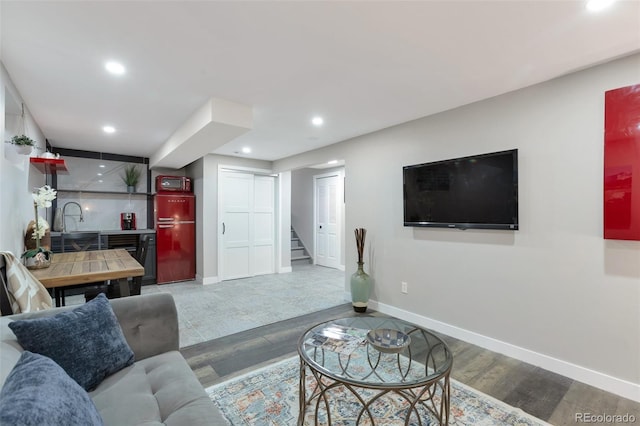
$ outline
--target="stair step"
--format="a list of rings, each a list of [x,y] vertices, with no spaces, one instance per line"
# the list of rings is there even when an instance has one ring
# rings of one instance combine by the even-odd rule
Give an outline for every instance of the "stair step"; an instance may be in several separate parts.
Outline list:
[[[311,256],[307,252],[302,241],[301,241],[292,226],[291,231],[291,263],[312,263]]]
[[[291,265],[295,265],[310,264],[312,263],[312,259],[308,256],[306,256],[302,258],[292,258],[291,261]]]
[[[291,261],[305,260],[310,259],[310,256],[306,255],[301,256],[291,257]]]

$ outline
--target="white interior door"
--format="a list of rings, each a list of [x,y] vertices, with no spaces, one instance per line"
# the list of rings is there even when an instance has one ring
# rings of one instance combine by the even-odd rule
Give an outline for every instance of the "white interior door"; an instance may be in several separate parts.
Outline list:
[[[220,280],[226,280],[247,277],[275,272],[275,179],[270,176],[257,176],[251,173],[228,171],[222,171],[220,175],[220,184],[219,188],[221,245],[220,254]]]
[[[251,237],[250,232],[252,202],[253,198],[253,174],[222,172],[220,190],[220,194],[222,229],[222,246],[221,279],[232,279],[250,276]]]
[[[252,275],[258,275],[275,273],[275,181],[274,177],[268,176],[254,176],[253,224],[253,252],[251,268]]]
[[[317,265],[335,268],[339,268],[340,264],[340,225],[339,221],[340,217],[340,206],[342,194],[342,178],[337,174],[333,175],[319,176],[314,177],[315,185],[315,262]]]

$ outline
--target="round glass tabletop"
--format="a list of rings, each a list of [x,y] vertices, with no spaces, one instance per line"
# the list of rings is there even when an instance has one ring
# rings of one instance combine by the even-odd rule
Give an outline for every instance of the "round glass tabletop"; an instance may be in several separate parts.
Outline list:
[[[439,379],[450,372],[453,360],[451,352],[443,340],[431,332],[401,320],[381,317],[352,317],[333,320],[316,325],[305,332],[299,340],[298,351],[304,363],[318,372],[338,381],[371,388],[408,388],[420,386]]]

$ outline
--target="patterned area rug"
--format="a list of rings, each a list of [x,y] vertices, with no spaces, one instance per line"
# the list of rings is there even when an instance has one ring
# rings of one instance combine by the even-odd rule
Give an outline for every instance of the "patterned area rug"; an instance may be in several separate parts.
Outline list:
[[[287,426],[296,424],[298,415],[299,360],[297,356],[205,389],[231,425]],[[549,424],[541,420],[454,380],[451,380],[451,404],[449,425],[479,425],[540,426]],[[355,425],[359,407],[354,397],[340,385],[331,395],[332,405],[332,424],[336,426]],[[403,425],[407,403],[400,398],[388,397],[374,407],[377,425]],[[438,424],[424,409],[420,414],[422,425]],[[314,425],[313,413],[308,409],[304,425]],[[321,412],[319,416],[319,424],[326,424],[326,414]],[[420,424],[413,413],[410,425],[415,426]],[[370,425],[369,419],[361,419],[360,425]],[[308,393],[315,385],[307,379]]]

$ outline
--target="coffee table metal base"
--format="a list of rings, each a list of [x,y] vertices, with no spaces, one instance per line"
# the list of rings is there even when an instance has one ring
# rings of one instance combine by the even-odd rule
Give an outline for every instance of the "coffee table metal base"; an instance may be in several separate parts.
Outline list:
[[[318,425],[319,414],[323,408],[325,410],[328,425],[332,425],[331,412],[331,390],[343,386],[360,402],[361,408],[357,416],[356,425],[368,418],[371,425],[376,425],[376,420],[371,411],[371,405],[389,393],[395,393],[408,402],[404,425],[408,426],[414,413],[419,425],[423,424],[417,406],[422,406],[435,417],[439,425],[448,425],[450,402],[450,383],[449,372],[421,386],[404,387],[399,385],[391,387],[387,385],[376,386],[371,384],[357,386],[340,381],[323,374],[315,369],[301,358],[300,363],[299,398],[299,409],[298,426],[303,426],[308,408],[314,411],[314,426]],[[316,384],[308,398],[306,386],[307,377],[315,379]],[[359,390],[368,389],[374,391],[372,395],[363,396]]]

